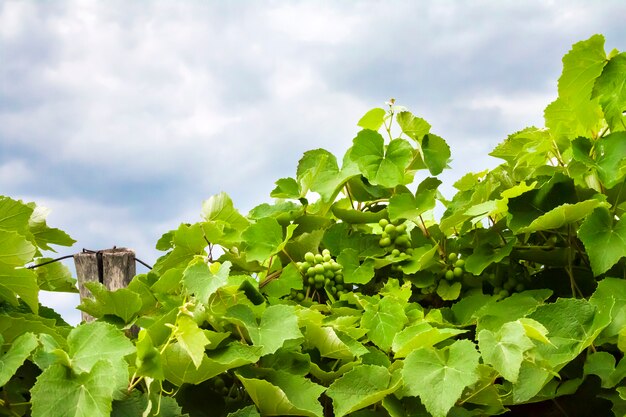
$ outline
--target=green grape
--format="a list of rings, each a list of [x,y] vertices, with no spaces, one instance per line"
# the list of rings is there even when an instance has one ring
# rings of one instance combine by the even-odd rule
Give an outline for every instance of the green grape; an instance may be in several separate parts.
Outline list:
[[[396,231],[399,233],[404,233],[402,232],[406,231],[406,225],[404,222],[396,227]]]
[[[323,255],[319,254],[315,254],[314,257],[315,263],[319,263],[323,262],[324,258]]]
[[[409,245],[409,240],[408,236],[404,235],[400,235],[402,236],[397,237],[394,242],[397,245],[403,247],[405,247]]]
[[[307,270],[306,275],[310,277],[315,275],[317,273],[315,267],[309,267]]]
[[[395,257],[399,256],[401,252],[397,249],[393,249],[391,253],[391,255]]]
[[[215,388],[220,389],[224,387],[225,387],[225,383],[223,379],[219,376],[214,379],[214,384]]]
[[[412,247],[411,249],[410,247],[406,249],[405,252],[408,255],[412,255],[414,251]]]
[[[462,276],[464,272],[462,268],[458,267],[455,267],[453,271],[454,277],[458,278]]]
[[[340,264],[334,261],[332,261],[331,269],[336,272],[340,270],[342,268]]]
[[[381,238],[388,238],[390,237],[389,234],[383,231],[381,235]]]
[[[305,295],[302,293],[298,293],[296,297],[298,301],[303,301],[305,299]]]
[[[323,288],[324,284],[323,280],[322,282],[316,282],[315,284],[315,288],[318,289],[318,290]]]
[[[322,264],[318,264],[314,266],[315,273],[318,274],[323,274],[325,270],[323,265]]]
[[[294,289],[292,289],[290,295],[293,299],[294,298],[296,297],[298,292]]]
[[[326,255],[330,256],[331,255],[329,250],[328,249],[324,249],[322,252],[323,257],[324,256],[328,256]]]
[[[380,219],[378,223],[381,228],[385,228],[389,223],[389,221],[387,219],[383,218],[384,219]]]
[[[345,292],[341,290],[338,290],[336,296],[337,294],[338,299],[339,298],[343,295],[345,294]]]
[[[324,275],[320,274],[316,274],[314,278],[314,283],[316,284],[320,283],[324,283],[325,279]]]
[[[341,274],[336,274],[334,278],[335,282],[338,284],[342,284],[344,282],[343,279],[343,275]]]
[[[324,272],[324,276],[328,278],[333,278],[335,276],[335,272],[331,270],[327,270]]]
[[[497,295],[502,298],[508,297],[510,294],[508,290],[504,289],[499,292],[498,293]]]
[[[315,262],[315,255],[311,252],[307,252],[304,257],[306,261],[310,263],[311,264]]]
[[[521,292],[524,291],[525,287],[526,286],[522,283],[518,283],[515,287],[515,291],[517,292]]]
[[[336,286],[332,286],[330,289],[332,294],[336,294],[337,292],[338,291]]]
[[[344,286],[340,284],[338,284],[334,287],[338,290],[336,291],[342,291],[344,290]]]
[[[328,285],[333,281],[330,278],[326,278],[324,281],[325,286],[326,285]]]
[[[384,232],[389,234],[390,235],[396,232],[396,226],[393,225],[393,224],[389,224],[385,226],[384,231]]]
[[[457,253],[453,252],[451,252],[450,254],[449,252],[448,259],[450,261],[455,261],[457,258]]]
[[[309,277],[307,280],[308,284],[311,286],[315,284],[315,280],[314,277]]]
[[[506,290],[510,291],[515,288],[516,284],[517,285],[516,281],[512,278],[510,278],[503,284],[503,288]]]
[[[323,261],[325,262],[329,262],[332,258],[330,254],[325,254],[327,255],[323,255]]]
[[[465,261],[463,259],[459,259],[454,263],[455,267],[461,267],[461,268],[465,265]]]
[[[447,270],[445,273],[445,279],[451,281],[449,280],[453,280],[455,276],[454,271],[450,270]]]
[[[382,247],[386,247],[391,245],[391,239],[388,237],[384,237],[379,240],[379,245]]]
[[[324,269],[325,270],[327,271],[332,269],[332,265],[330,261],[324,261],[322,265]]]

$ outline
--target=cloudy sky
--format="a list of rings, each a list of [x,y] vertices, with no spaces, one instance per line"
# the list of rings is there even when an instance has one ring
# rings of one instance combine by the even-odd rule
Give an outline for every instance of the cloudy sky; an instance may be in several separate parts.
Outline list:
[[[115,245],[135,248],[138,257],[152,264],[159,254],[153,246],[160,235],[183,221],[198,221],[202,200],[226,190],[243,212],[268,199],[275,179],[295,174],[297,159],[308,149],[322,147],[343,155],[357,131],[356,123],[362,114],[392,97],[434,126],[432,130],[445,138],[452,147],[454,169],[443,177],[450,183],[468,170],[479,170],[498,163],[485,154],[508,134],[530,125],[543,125],[542,110],[555,96],[562,57],[574,42],[602,32],[606,37],[606,49],[626,50],[626,3],[622,1],[352,1],[236,1],[53,1],[0,0],[0,194],[36,202],[53,210],[48,222],[67,231],[79,242],[71,249],[61,248],[60,255],[75,253],[83,248],[100,249]],[[73,323],[79,318],[70,312],[77,303],[77,298],[44,295],[43,302],[63,312]]]

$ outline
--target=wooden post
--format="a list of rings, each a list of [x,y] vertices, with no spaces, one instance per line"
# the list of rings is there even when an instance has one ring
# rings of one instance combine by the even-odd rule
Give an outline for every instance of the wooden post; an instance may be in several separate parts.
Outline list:
[[[111,291],[126,287],[136,274],[135,257],[134,251],[126,248],[114,248],[95,252],[91,251],[85,251],[74,255],[75,264],[81,301],[84,298],[92,298],[91,294],[88,289],[84,286],[84,283],[93,281],[102,283],[105,287]],[[81,312],[82,321],[94,321],[93,317],[84,312]]]

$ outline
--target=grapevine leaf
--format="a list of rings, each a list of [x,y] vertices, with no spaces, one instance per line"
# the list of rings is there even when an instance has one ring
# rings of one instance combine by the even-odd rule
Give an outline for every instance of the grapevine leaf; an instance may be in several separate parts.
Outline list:
[[[515,321],[504,324],[496,333],[485,329],[479,332],[478,337],[478,341],[482,356],[485,363],[492,366],[506,379],[512,382],[517,382],[520,367],[523,360],[524,353],[535,346],[527,336],[524,327],[519,321]]]
[[[40,375],[31,391],[32,395],[32,417],[62,416],[67,417],[109,417],[112,409],[113,393],[117,387],[111,383],[111,374],[114,370],[110,362],[106,360],[98,360],[92,367],[90,371],[77,374],[70,372],[62,364],[56,364],[49,367]]]
[[[446,168],[451,156],[450,148],[443,138],[433,134],[426,134],[422,140],[422,151],[424,155],[424,161],[432,175],[439,175]]]
[[[440,280],[436,292],[440,296],[442,300],[456,300],[460,296],[461,288],[462,287],[461,282],[455,282],[451,284],[444,280]]]
[[[383,125],[386,114],[385,110],[381,108],[375,108],[370,110],[358,121],[357,125],[362,128],[371,130],[376,131]]]
[[[32,269],[16,268],[0,263],[0,299],[4,300],[15,306],[19,305],[17,296],[28,305],[33,312],[37,314],[39,307],[38,296],[39,288],[37,284],[37,275]]]
[[[605,316],[609,318],[610,323],[602,332],[599,339],[596,343],[601,344],[604,342],[615,344],[615,339],[626,326],[626,281],[617,278],[607,277],[598,282],[598,287],[588,302],[597,308],[599,316]]]
[[[410,193],[403,193],[395,194],[390,198],[388,208],[390,220],[394,221],[398,219],[416,219],[425,212],[434,208],[436,203],[437,188],[442,182],[435,178],[430,177],[421,182],[416,192],[415,196]]]
[[[535,320],[528,318],[521,318],[517,321],[523,325],[525,332],[526,336],[530,338],[541,342],[547,344],[552,344],[547,337],[548,331],[543,325]]]
[[[13,341],[8,351],[1,356],[0,357],[0,386],[5,386],[12,376],[16,373],[18,369],[37,347],[39,343],[36,336],[32,333],[26,332]],[[0,336],[0,342],[2,339]]]
[[[369,304],[365,306],[365,310],[361,319],[361,326],[368,329],[367,336],[373,343],[384,351],[389,351],[395,336],[404,326],[408,320],[402,304],[393,298],[385,297],[375,304]]]
[[[237,342],[234,342],[226,347],[214,350],[204,356],[199,367],[196,367],[192,360],[182,347],[175,343],[168,345],[162,356],[162,364],[165,377],[168,381],[178,386],[184,383],[195,384],[199,384],[230,369],[257,362],[261,356],[259,347],[245,345]]]
[[[609,189],[622,182],[626,173],[626,165],[623,160],[626,159],[626,132],[616,132],[599,139],[596,144],[596,158],[598,175],[603,184]]]
[[[234,229],[240,232],[244,230],[249,224],[248,220],[235,209],[232,201],[226,193],[223,192],[211,197],[202,203],[202,217],[207,221],[220,221],[229,225]]]
[[[180,315],[177,319],[175,328],[173,332],[179,345],[190,357],[197,369],[200,366],[205,352],[205,346],[209,344],[209,341],[202,331],[195,322],[194,319],[186,315]]]
[[[262,287],[262,291],[269,296],[278,298],[289,294],[292,289],[300,290],[303,289],[303,281],[299,271],[293,263],[289,263],[282,271],[278,278],[272,280]]]
[[[467,332],[467,330],[463,330],[450,328],[437,328],[432,326],[426,322],[422,322],[406,328],[396,334],[393,340],[392,348],[395,353],[395,358],[401,358],[405,357],[413,351],[421,348],[433,346],[440,342],[460,334]]]
[[[611,58],[604,68],[602,73],[595,83],[593,90],[593,96],[598,98],[611,131],[614,132],[621,130],[626,130],[626,118],[623,113],[626,108],[626,53],[621,53]]]
[[[351,360],[356,356],[360,356],[368,351],[360,344],[360,349],[355,352],[341,339],[333,328],[328,326],[321,326],[310,322],[306,327],[305,337],[308,343],[317,349],[322,357],[346,360]]]
[[[297,198],[303,197],[301,191],[300,186],[294,178],[288,177],[286,178],[281,178],[275,182],[276,187],[270,194],[271,197],[276,198],[299,199]]]
[[[604,207],[600,207],[595,210],[581,225],[578,232],[578,236],[584,245],[588,255],[594,275],[599,276],[608,270],[619,261],[622,257],[626,256],[626,221],[620,220],[615,223],[608,209]]]
[[[204,232],[201,224],[196,224],[189,226],[182,223],[172,236],[172,243],[175,245],[173,250],[157,260],[153,268],[153,272],[161,274],[169,269],[188,263],[195,255],[204,255],[204,249],[208,244],[205,238]]]
[[[238,410],[234,412],[228,414],[227,417],[261,417],[255,405],[251,405],[246,407],[245,407]]]
[[[21,266],[30,261],[31,261],[36,251],[36,248],[22,236],[16,232],[0,230],[0,264],[16,267]]]
[[[76,285],[76,279],[73,278],[68,267],[59,262],[55,262],[40,266],[35,269],[37,276],[38,284],[41,290],[49,291],[70,292],[78,292]],[[37,264],[41,264],[53,260],[49,258],[37,258]]]
[[[572,204],[563,204],[538,217],[527,226],[518,229],[517,233],[530,233],[534,232],[554,229],[558,229],[568,224],[581,220],[586,217],[598,207],[609,205],[606,203],[595,199],[591,199]]]
[[[343,250],[337,258],[337,262],[343,266],[344,282],[350,284],[366,284],[373,278],[375,273],[374,269],[375,263],[373,259],[369,258],[365,259],[362,264],[359,261],[359,257],[356,250],[349,248]]]
[[[138,376],[144,376],[160,380],[164,379],[163,369],[159,350],[155,347],[149,333],[145,330],[140,330],[136,344],[137,354],[135,361]]]
[[[246,252],[248,260],[262,262],[283,249],[286,243],[291,237],[297,225],[291,225],[287,227],[287,234],[283,240],[283,230],[279,223],[273,217],[260,218],[256,223],[251,225],[243,232],[242,237],[246,241],[247,247]]]
[[[621,359],[616,368],[615,357],[607,352],[595,352],[587,357],[584,366],[584,375],[589,375],[591,374],[599,376],[601,380],[601,386],[604,388],[612,388],[626,377],[626,360]]]
[[[490,264],[499,262],[511,253],[516,239],[511,239],[504,247],[494,247],[487,243],[479,245],[466,259],[465,270],[475,275],[480,275]]]
[[[317,398],[326,390],[323,386],[313,383],[309,379],[282,371],[269,371],[262,375],[263,379],[257,378],[250,373],[241,372],[236,374],[246,390],[260,411],[260,415],[280,415],[285,416],[289,415],[318,417],[322,417],[323,409]]]
[[[333,400],[334,416],[341,417],[369,406],[378,402],[399,388],[401,381],[399,373],[392,375],[385,367],[373,365],[358,365],[336,380],[330,385],[326,393]]]
[[[215,272],[201,259],[190,264],[183,272],[182,281],[184,287],[188,293],[195,295],[197,299],[203,303],[208,303],[210,297],[220,288],[227,284],[230,271],[232,265],[228,260],[220,265],[218,270]]]
[[[405,175],[405,171],[413,157],[413,149],[407,141],[400,139],[393,139],[385,149],[383,137],[378,133],[372,130],[364,129],[358,133],[353,142],[353,146],[350,153],[351,157],[357,164],[361,172],[371,183],[381,185],[387,187],[393,187],[404,183]]]
[[[126,323],[130,323],[142,307],[141,299],[139,295],[127,288],[123,288],[113,291],[108,291],[104,285],[98,282],[87,282],[83,284],[93,294],[94,299],[87,298],[83,298],[81,303],[77,308],[96,318],[101,318],[107,315],[120,317]]]
[[[73,329],[67,337],[67,341],[69,348],[69,354],[72,361],[72,366],[76,371],[85,372],[89,372],[99,360],[106,360],[111,364],[115,364],[126,356],[135,352],[135,348],[131,341],[119,330],[112,325],[102,322],[91,322],[79,326]]]
[[[406,357],[402,371],[405,386],[411,396],[419,396],[429,413],[436,417],[445,417],[449,411],[460,397],[466,387],[478,381],[479,377],[477,370],[480,355],[476,349],[475,344],[468,340],[459,340],[440,350],[433,348],[423,348],[413,351]]]
[[[29,220],[34,209],[25,204],[21,201],[17,201],[5,196],[0,196],[0,230],[17,232],[21,235],[25,235],[29,230]]]
[[[403,133],[413,139],[420,144],[425,135],[429,133],[431,125],[423,119],[415,116],[411,113],[407,111],[403,111],[397,114],[396,119]]]
[[[341,179],[339,177],[339,167],[335,156],[322,148],[305,152],[298,164],[297,171],[297,180],[301,186],[301,192],[302,196],[306,196],[306,194],[309,190],[314,191],[319,193],[325,201],[328,201],[332,196]]]

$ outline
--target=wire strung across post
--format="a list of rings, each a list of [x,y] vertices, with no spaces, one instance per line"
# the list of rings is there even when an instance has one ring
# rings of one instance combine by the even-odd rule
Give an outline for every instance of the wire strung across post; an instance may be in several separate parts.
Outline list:
[[[35,269],[35,268],[50,264],[61,261],[62,260],[72,258],[75,256],[73,255],[68,255],[57,258],[38,264],[27,266],[27,269]],[[152,266],[141,260],[134,256],[134,260],[149,269],[152,269]],[[97,253],[102,251],[95,251],[87,249],[83,249],[82,252],[85,253]]]

